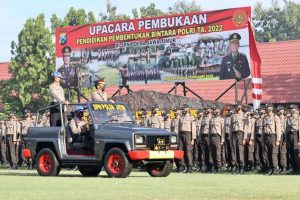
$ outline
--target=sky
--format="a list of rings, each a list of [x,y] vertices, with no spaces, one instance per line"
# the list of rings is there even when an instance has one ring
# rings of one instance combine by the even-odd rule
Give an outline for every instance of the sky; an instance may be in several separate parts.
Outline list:
[[[61,19],[65,16],[71,6],[77,9],[82,8],[87,12],[91,10],[98,19],[99,13],[106,13],[105,0],[25,0],[27,1],[19,0],[0,0],[0,62],[9,62],[11,57],[10,49],[11,51],[10,45],[12,41],[17,42],[19,33],[28,18],[35,18],[39,13],[44,13],[46,20],[46,25],[50,28],[50,19],[53,14],[57,14]],[[111,0],[112,5],[117,7],[117,14],[123,14],[132,15],[131,13],[132,9],[147,6],[151,3],[155,3],[156,7],[164,11],[167,11],[169,7],[179,0]],[[262,2],[263,6],[266,8],[270,7],[272,0],[196,0],[203,10],[214,10],[226,8],[230,8],[248,6],[253,6],[258,2]],[[283,0],[278,0],[280,7],[284,6]],[[300,3],[300,0],[294,0],[294,2]],[[185,0],[188,2],[192,2],[192,0]]]

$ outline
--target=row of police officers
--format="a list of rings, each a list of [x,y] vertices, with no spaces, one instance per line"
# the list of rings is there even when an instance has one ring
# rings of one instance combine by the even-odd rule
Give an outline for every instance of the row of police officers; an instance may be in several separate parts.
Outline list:
[[[194,165],[200,171],[205,172],[220,173],[222,168],[226,167],[227,171],[237,174],[243,174],[245,170],[251,171],[255,170],[268,175],[274,175],[278,173],[285,172],[295,173],[299,172],[299,148],[300,144],[299,135],[300,120],[298,107],[294,105],[289,106],[287,115],[285,107],[279,106],[275,109],[272,104],[261,105],[255,113],[250,107],[245,107],[241,105],[237,105],[233,108],[228,107],[221,112],[221,108],[215,106],[211,108],[207,107],[198,111],[196,119],[189,113],[189,108],[186,104],[179,109],[173,109],[174,117],[170,118],[170,113],[160,116],[158,108],[153,108],[150,115],[144,110],[141,120],[141,125],[145,127],[160,128],[174,132],[178,134],[179,146],[185,153],[184,159],[176,161],[177,168],[178,172],[184,172],[191,173]]]
[[[33,126],[33,122],[30,111],[25,111],[25,117],[23,120],[19,120],[15,114],[13,113],[10,114],[7,120],[0,121],[0,137],[1,135],[0,141],[1,149],[0,160],[1,164],[10,168],[11,169],[16,169],[22,165],[26,165],[31,168],[31,161],[25,159],[22,154],[22,150],[25,148],[25,144],[24,139],[27,136],[28,128]]]

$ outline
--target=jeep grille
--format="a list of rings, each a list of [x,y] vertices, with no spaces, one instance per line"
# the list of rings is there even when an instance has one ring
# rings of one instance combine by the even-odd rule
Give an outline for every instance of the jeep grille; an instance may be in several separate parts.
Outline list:
[[[153,149],[155,144],[157,144],[158,139],[164,139],[166,146],[169,146],[170,144],[170,136],[147,136],[147,147]]]

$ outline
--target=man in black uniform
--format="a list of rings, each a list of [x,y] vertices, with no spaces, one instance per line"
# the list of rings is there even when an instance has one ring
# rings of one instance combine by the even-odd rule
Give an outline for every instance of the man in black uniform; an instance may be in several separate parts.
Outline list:
[[[63,57],[63,61],[64,63],[57,71],[61,73],[63,78],[62,87],[64,88],[77,87],[78,85],[78,74],[76,70],[75,66],[71,65],[70,62],[71,49],[69,46],[65,46],[62,50]]]
[[[239,48],[239,42],[241,38],[241,37],[238,33],[234,33],[229,37],[230,45],[230,54],[229,54],[222,59],[221,67],[220,72],[220,80],[227,79],[235,79],[239,80],[240,79],[247,78],[250,74],[250,70],[248,61],[246,55],[243,54],[238,52]]]

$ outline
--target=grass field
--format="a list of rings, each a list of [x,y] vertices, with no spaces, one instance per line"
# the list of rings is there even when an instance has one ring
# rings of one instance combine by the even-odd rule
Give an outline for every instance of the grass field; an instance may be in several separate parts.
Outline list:
[[[176,199],[180,200],[201,199],[228,199],[232,200],[237,199],[282,199],[286,200],[291,199],[300,199],[300,176],[286,176],[282,175],[276,176],[266,176],[253,174],[241,175],[219,174],[220,175],[195,173],[193,174],[182,174],[172,173],[169,177],[163,178],[155,178],[149,177],[147,173],[141,172],[133,172],[127,179],[107,178],[106,172],[101,172],[100,176],[93,178],[83,178],[78,171],[69,171],[63,170],[58,177],[42,177],[38,176],[36,171],[21,170],[11,171],[4,169],[0,169],[0,200],[13,199],[18,199],[22,200],[27,199],[41,199],[45,200],[49,199],[53,200],[60,199],[123,199],[121,200],[134,199],[145,200],[149,199],[153,200],[158,199]]]

